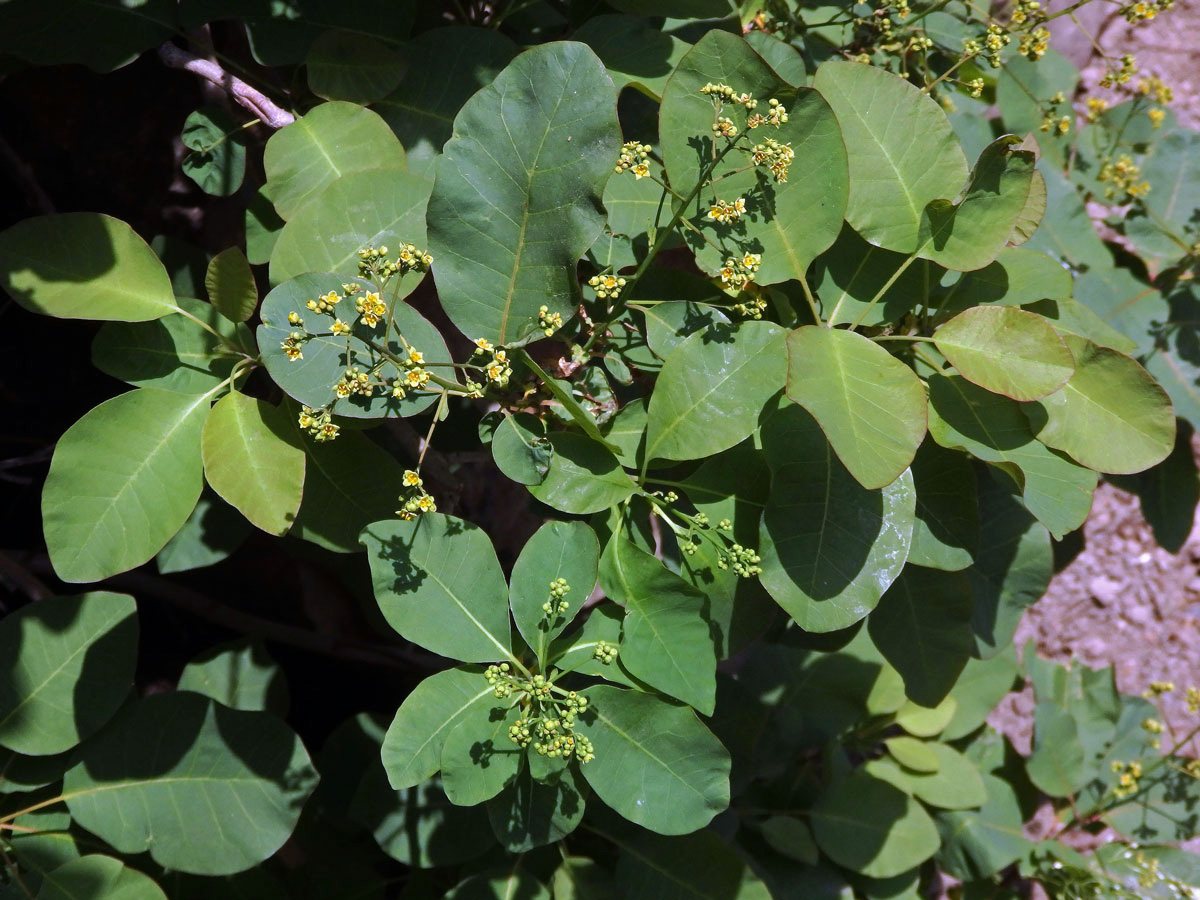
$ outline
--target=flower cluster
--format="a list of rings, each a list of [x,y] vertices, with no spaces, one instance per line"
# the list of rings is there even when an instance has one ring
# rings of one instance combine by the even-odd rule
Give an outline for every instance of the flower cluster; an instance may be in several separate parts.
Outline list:
[[[790,142],[783,144],[768,136],[762,143],[755,145],[752,151],[752,158],[755,165],[765,166],[769,168],[777,182],[786,182],[789,169],[795,155]]]
[[[610,665],[616,660],[619,650],[618,646],[603,640],[598,640],[593,652],[593,658],[605,665]]]
[[[759,554],[737,543],[730,545],[728,556],[718,556],[717,566],[722,569],[731,569],[738,577],[749,578],[761,573]]]
[[[588,708],[588,698],[571,691],[565,691],[555,685],[552,680],[540,674],[527,677],[515,676],[508,662],[487,667],[484,674],[498,700],[508,698],[515,692],[523,695],[520,700],[527,712],[508,729],[509,739],[523,749],[531,745],[536,752],[546,757],[568,759],[574,756],[583,764],[595,758],[593,745],[587,737],[575,731],[576,718]]]
[[[726,138],[732,138],[737,136],[739,130],[735,123],[729,118],[724,116],[719,116],[712,126],[712,131]]]
[[[1152,20],[1157,14],[1172,9],[1175,0],[1153,0],[1149,2],[1145,0],[1138,0],[1121,8],[1121,12],[1127,22],[1134,24],[1139,22]]]
[[[761,298],[756,298],[747,302],[742,302],[735,304],[731,307],[732,311],[743,318],[757,320],[761,320],[763,315],[767,308],[767,302]]]
[[[620,174],[626,171],[632,171],[637,180],[649,176],[650,172],[647,162],[652,151],[652,146],[648,144],[643,144],[636,141],[630,141],[623,144],[617,164],[614,169],[615,174]]]
[[[720,272],[722,282],[727,286],[742,288],[747,284],[752,281],[761,264],[761,254],[746,253],[741,259],[733,257],[727,258]]]
[[[314,409],[307,406],[303,406],[298,418],[298,423],[301,428],[321,442],[334,440],[338,436],[339,426],[333,423],[329,409]]]
[[[372,384],[367,373],[363,372],[357,367],[350,367],[345,372],[342,378],[334,386],[334,392],[339,399],[344,399],[354,394],[359,394],[365,397],[370,397],[376,385]]]
[[[594,276],[588,279],[588,285],[595,289],[597,298],[603,299],[607,298],[617,299],[626,284],[626,278],[607,274]]]
[[[1138,70],[1134,54],[1125,53],[1120,57],[1121,65],[1119,69],[1108,69],[1099,81],[1100,87],[1109,88],[1128,83]]]
[[[400,245],[396,258],[392,260],[388,259],[389,250],[387,246],[362,248],[358,251],[359,261],[359,274],[365,277],[378,278],[385,282],[395,275],[403,275],[411,271],[427,272],[433,262],[433,257],[427,252],[410,243],[405,243]]]
[[[405,470],[402,477],[402,481],[405,491],[399,498],[402,504],[401,508],[395,512],[403,520],[411,520],[423,513],[436,512],[436,502],[424,487],[423,482],[418,473],[412,470]]]
[[[1139,780],[1143,773],[1141,764],[1137,761],[1126,763],[1119,761],[1112,761],[1111,770],[1119,775],[1117,784],[1113,789],[1114,796],[1120,799],[1136,794],[1139,788]]]
[[[1087,110],[1086,117],[1089,122],[1094,122],[1109,106],[1108,101],[1102,98],[1092,97],[1087,100],[1086,104]]]
[[[1042,25],[1021,35],[1019,46],[1019,52],[1031,61],[1036,61],[1041,59],[1049,48],[1051,36],[1050,30]]]
[[[303,358],[302,348],[303,342],[307,339],[307,335],[301,332],[292,332],[281,342],[281,346],[289,362],[293,362]]]
[[[964,57],[971,58],[981,55],[985,57],[992,68],[999,68],[1001,64],[1000,54],[1011,41],[1011,36],[1000,26],[996,24],[990,24],[981,39],[968,39],[964,41],[963,50]]]
[[[724,102],[736,103],[743,106],[749,110],[753,110],[757,105],[757,100],[750,94],[744,92],[740,93],[730,86],[723,83],[716,83],[708,82],[700,89],[700,93],[712,97],[715,105],[720,105]]]
[[[1139,80],[1136,87],[1138,93],[1148,97],[1152,95],[1157,102],[1164,105],[1170,103],[1173,98],[1173,89],[1157,76],[1150,75]]]
[[[1137,199],[1145,196],[1150,190],[1150,184],[1144,180],[1140,180],[1140,169],[1127,154],[1121,154],[1116,161],[1105,164],[1098,175],[1098,180],[1109,185],[1105,191],[1106,197],[1122,202],[1130,198]]]
[[[547,305],[542,305],[539,309],[538,320],[545,336],[550,338],[563,324],[563,319],[561,314],[557,312],[551,313]]]
[[[570,589],[568,582],[563,578],[559,577],[550,582],[548,601],[542,605],[543,611],[549,616],[554,617],[563,615],[570,606],[565,598]]]
[[[731,224],[739,219],[746,209],[744,198],[738,197],[733,202],[715,200],[708,213],[709,218],[721,224]]]
[[[1043,117],[1039,128],[1043,131],[1064,135],[1069,132],[1071,125],[1071,116],[1058,114],[1056,108],[1066,103],[1066,99],[1064,93],[1060,91],[1055,93],[1043,107]]]
[[[382,318],[387,315],[387,307],[377,292],[368,292],[355,299],[355,306],[360,315],[360,320],[369,327],[374,328]]]
[[[476,346],[472,359],[481,360],[490,353],[490,359],[480,362],[489,382],[501,387],[507,386],[512,373],[506,353],[503,349],[496,349],[486,338],[480,338],[475,341]]]
[[[1015,25],[1024,25],[1044,21],[1046,15],[1042,10],[1039,0],[1018,0],[1016,5],[1011,15],[1010,22]]]
[[[306,301],[306,307],[311,311],[317,312],[320,314],[332,314],[337,304],[344,298],[335,291],[331,291],[313,300]],[[344,285],[343,290],[348,286]],[[357,286],[349,285],[353,288]]]

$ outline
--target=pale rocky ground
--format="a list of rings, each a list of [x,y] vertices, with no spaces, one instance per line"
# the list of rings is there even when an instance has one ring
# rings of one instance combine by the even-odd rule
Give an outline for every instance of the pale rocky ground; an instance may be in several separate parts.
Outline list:
[[[1113,665],[1119,690],[1140,695],[1152,681],[1173,681],[1179,688],[1158,701],[1164,719],[1177,734],[1187,733],[1198,721],[1186,711],[1182,697],[1184,686],[1200,683],[1200,514],[1180,552],[1172,554],[1158,546],[1142,514],[1137,497],[1105,483],[1098,490],[1084,532],[1085,548],[1053,579],[1045,596],[1026,612],[1016,636],[1018,648],[1033,640],[1042,656],[1060,661],[1077,660],[1095,669]],[[1054,46],[1083,68],[1084,89],[1079,102],[1094,94],[1117,102],[1120,98],[1096,86],[1105,69],[1093,41],[1112,56],[1133,52],[1142,71],[1160,77],[1173,87],[1175,98],[1171,106],[1182,123],[1200,129],[1200,56],[1196,53],[1200,31],[1200,0],[1179,0],[1173,9],[1150,22],[1131,26],[1121,17],[1115,4],[1098,0],[1076,13],[1083,31],[1067,16],[1054,21]],[[1028,690],[1010,695],[993,716],[993,722],[1010,736],[1019,750],[1027,754],[1032,730],[1032,696]],[[1056,830],[1045,808],[1025,829],[1034,838]],[[1192,741],[1189,751],[1200,756],[1200,742]],[[1200,853],[1200,838],[1185,845]]]

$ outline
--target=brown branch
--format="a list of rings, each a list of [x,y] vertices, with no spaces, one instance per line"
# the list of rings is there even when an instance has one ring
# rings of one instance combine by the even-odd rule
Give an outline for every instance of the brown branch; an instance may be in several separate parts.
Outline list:
[[[201,58],[167,41],[158,48],[158,55],[165,65],[193,73],[222,88],[241,105],[253,113],[265,124],[277,130],[295,122],[295,115],[279,107],[262,93],[226,71],[213,61]]]

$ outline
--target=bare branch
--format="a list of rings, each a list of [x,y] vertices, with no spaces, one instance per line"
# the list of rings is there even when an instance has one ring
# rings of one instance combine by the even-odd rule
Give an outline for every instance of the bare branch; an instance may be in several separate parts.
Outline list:
[[[169,67],[184,70],[200,76],[225,90],[241,105],[253,113],[265,124],[276,129],[285,127],[295,121],[294,115],[279,107],[259,91],[222,69],[217,63],[197,56],[167,41],[159,47],[158,54],[163,63]]]

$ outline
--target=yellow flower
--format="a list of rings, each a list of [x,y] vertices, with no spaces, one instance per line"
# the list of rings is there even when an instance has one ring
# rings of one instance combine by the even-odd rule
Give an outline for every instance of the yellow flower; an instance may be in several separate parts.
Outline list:
[[[339,319],[336,319],[331,327],[331,330],[334,335],[341,335],[350,333],[351,329],[349,325]]]
[[[403,485],[410,487],[418,487],[422,485],[422,480],[419,476],[418,473],[412,470],[405,470],[402,477]]]

